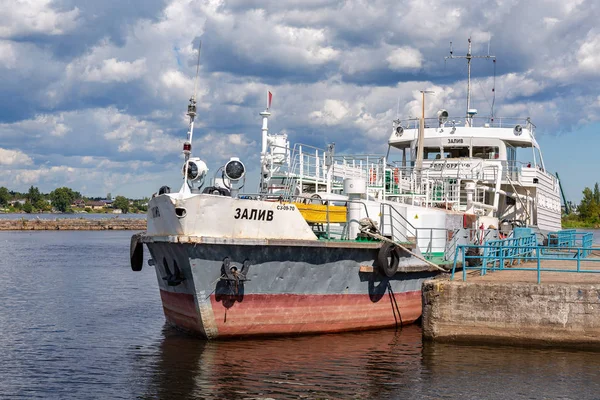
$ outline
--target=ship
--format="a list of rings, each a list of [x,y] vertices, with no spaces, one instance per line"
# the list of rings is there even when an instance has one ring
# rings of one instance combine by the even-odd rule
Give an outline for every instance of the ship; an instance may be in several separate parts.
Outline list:
[[[421,287],[424,281],[444,273],[454,261],[456,246],[510,237],[515,227],[528,226],[540,234],[560,228],[559,180],[546,171],[530,118],[515,122],[499,118],[478,118],[468,103],[466,116],[454,119],[443,109],[433,118],[393,120],[386,155],[336,155],[333,142],[325,150],[301,144],[290,145],[286,134],[269,134],[272,95],[268,91],[266,108],[263,112],[260,182],[256,193],[242,192],[247,174],[243,161],[232,156],[209,181],[207,164],[191,154],[196,105],[195,93],[190,99],[187,114],[189,118],[187,137],[183,145],[182,187],[176,192],[163,185],[148,202],[147,231],[131,236],[131,266],[134,271],[142,270],[144,244],[150,253],[148,262],[156,271],[164,313],[169,324],[208,339],[260,336],[315,334],[399,327],[415,322],[421,315]],[[527,165],[516,160],[516,148],[529,148],[534,159]],[[400,160],[393,160],[392,150],[400,154]]]

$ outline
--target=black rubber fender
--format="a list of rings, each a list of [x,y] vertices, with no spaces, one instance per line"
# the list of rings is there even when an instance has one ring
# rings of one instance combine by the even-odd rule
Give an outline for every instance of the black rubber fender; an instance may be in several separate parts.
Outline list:
[[[130,262],[132,270],[138,272],[142,270],[143,264],[143,244],[141,240],[142,233],[137,233],[132,235],[130,245]]]
[[[379,251],[377,260],[380,273],[388,277],[394,276],[397,271],[399,264],[400,254],[399,249],[396,245],[386,242],[381,246]]]

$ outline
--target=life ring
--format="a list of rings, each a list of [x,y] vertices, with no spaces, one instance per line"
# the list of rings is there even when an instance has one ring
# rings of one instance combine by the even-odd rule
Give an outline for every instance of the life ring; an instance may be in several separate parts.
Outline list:
[[[137,233],[132,235],[130,245],[130,262],[132,270],[138,272],[142,270],[143,262],[143,244],[141,240],[142,233]]]
[[[394,168],[393,173],[393,179],[395,184],[397,185],[399,182],[399,170],[398,168]]]
[[[377,260],[380,272],[384,275],[388,277],[394,276],[398,269],[400,256],[399,252],[399,248],[393,244],[386,242],[382,245],[379,251]]]

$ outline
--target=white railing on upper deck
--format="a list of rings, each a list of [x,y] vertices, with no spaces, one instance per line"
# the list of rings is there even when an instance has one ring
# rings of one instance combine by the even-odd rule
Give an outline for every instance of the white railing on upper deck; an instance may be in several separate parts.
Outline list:
[[[291,195],[296,185],[325,185],[329,184],[331,189],[342,189],[344,178],[355,178],[364,179],[369,187],[383,187],[385,183],[385,157],[377,155],[343,156],[334,156],[331,160],[331,168],[326,161],[329,155],[327,151],[308,145],[296,144],[292,152],[290,165],[286,168],[281,168],[279,172],[287,179],[285,192]],[[330,171],[331,175],[327,176]]]
[[[425,128],[441,127],[439,126],[450,127],[455,126],[459,127],[463,126],[480,127],[507,128],[511,128],[520,125],[524,128],[534,131],[536,127],[530,120],[529,118],[509,117],[479,117],[467,118],[464,116],[460,117],[449,117],[447,121],[442,125],[440,123],[438,118],[425,118]],[[407,119],[400,120],[400,125],[406,129],[418,129],[420,125],[420,118],[409,118]]]

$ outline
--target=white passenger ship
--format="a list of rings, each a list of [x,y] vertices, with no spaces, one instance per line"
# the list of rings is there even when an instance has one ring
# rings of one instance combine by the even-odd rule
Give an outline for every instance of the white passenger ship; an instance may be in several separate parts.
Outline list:
[[[540,147],[535,138],[535,126],[529,118],[509,118],[477,117],[477,110],[470,108],[470,62],[473,57],[469,38],[469,49],[466,58],[468,62],[467,110],[463,117],[451,117],[446,110],[439,110],[434,118],[425,118],[425,95],[423,91],[423,114],[421,118],[396,119],[392,124],[387,155],[336,156],[333,143],[325,151],[301,145],[290,147],[286,135],[272,135],[268,133],[268,110],[262,113],[263,118],[261,191],[265,193],[282,193],[286,196],[309,196],[332,200],[344,200],[343,182],[347,177],[364,181],[366,186],[364,199],[401,213],[407,220],[403,227],[388,221],[383,212],[377,213],[388,236],[416,236],[420,239],[417,229],[454,229],[454,224],[443,223],[438,210],[445,210],[447,215],[462,213],[466,216],[463,228],[501,229],[500,236],[508,234],[516,226],[529,226],[542,233],[559,230],[561,226],[561,208],[558,178],[547,171]],[[419,241],[424,249],[436,247],[439,252],[444,250],[430,240]],[[517,154],[525,155],[529,162],[518,161]],[[461,58],[452,54],[450,58]]]

